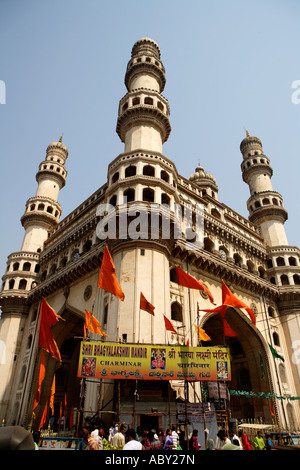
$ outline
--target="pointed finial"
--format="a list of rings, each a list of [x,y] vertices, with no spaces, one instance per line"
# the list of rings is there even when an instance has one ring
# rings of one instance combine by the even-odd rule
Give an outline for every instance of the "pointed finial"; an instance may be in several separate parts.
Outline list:
[[[247,129],[246,130],[246,137],[249,137],[250,135]]]
[[[62,142],[63,133],[62,133],[60,138],[59,141],[60,142]]]

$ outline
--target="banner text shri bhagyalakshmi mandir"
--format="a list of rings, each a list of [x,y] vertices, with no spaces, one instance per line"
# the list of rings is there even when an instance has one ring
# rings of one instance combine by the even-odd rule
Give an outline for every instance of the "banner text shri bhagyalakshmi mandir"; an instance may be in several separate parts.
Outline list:
[[[158,380],[219,381],[231,381],[231,373],[229,349],[224,347],[204,347],[172,346],[133,344],[125,344],[89,341],[82,341],[81,345],[77,377],[85,378],[100,378],[123,379]]]

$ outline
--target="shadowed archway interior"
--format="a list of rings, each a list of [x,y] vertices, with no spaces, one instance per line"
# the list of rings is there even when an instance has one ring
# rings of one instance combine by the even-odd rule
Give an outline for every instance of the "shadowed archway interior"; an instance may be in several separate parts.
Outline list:
[[[237,333],[237,337],[224,337],[223,324],[221,315],[217,313],[212,315],[204,322],[203,327],[212,340],[204,344],[208,346],[224,345],[230,348],[231,364],[231,380],[228,384],[229,390],[234,390],[250,392],[250,391],[257,392],[263,391],[273,393],[269,378],[265,347],[260,337],[253,326],[251,322],[243,312],[231,308],[227,308],[225,318],[232,329]],[[255,398],[249,398],[245,396],[236,396],[230,395],[230,406],[232,417],[239,419],[263,418],[267,422],[271,422],[270,406],[267,400]],[[263,369],[261,365],[261,357],[263,357]]]

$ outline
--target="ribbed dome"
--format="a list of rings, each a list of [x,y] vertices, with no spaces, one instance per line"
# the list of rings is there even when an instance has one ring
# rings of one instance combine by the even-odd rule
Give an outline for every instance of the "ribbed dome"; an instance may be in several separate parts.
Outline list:
[[[210,174],[204,171],[204,169],[199,163],[195,170],[195,174],[194,172],[189,178],[189,180],[197,184],[201,183],[201,187],[205,181],[206,180],[207,180],[215,184],[216,184],[216,179]]]
[[[155,41],[150,38],[146,37],[139,39],[133,46],[131,55],[132,57],[140,55],[150,55],[157,58],[158,59],[160,59],[160,50],[158,45]]]

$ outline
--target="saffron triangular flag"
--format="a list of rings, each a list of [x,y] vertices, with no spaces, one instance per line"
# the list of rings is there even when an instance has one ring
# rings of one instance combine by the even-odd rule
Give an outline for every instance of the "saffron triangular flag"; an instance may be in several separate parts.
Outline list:
[[[200,309],[198,310],[203,311],[209,313],[215,313],[219,312],[222,317],[223,323],[223,328],[224,336],[231,337],[237,337],[238,335],[230,326],[226,320],[225,319],[225,315],[227,307],[226,305],[222,305],[213,309]]]
[[[43,298],[41,302],[40,313],[39,337],[38,344],[39,346],[61,362],[61,358],[59,350],[57,345],[54,339],[52,334],[51,327],[57,323],[59,319],[63,320],[50,306],[44,298]]]
[[[43,427],[46,421],[48,408],[48,403],[46,403],[42,417],[38,429],[39,430]]]
[[[49,402],[49,406],[52,411],[52,415],[54,415],[54,403],[55,387],[55,375],[54,373],[53,381],[52,383],[50,397]]]
[[[98,320],[94,317],[90,311],[86,310],[85,311],[85,329],[93,333],[99,334],[102,336],[109,336],[101,330],[101,326]]]
[[[45,361],[44,352],[42,348],[41,355],[40,367],[39,371],[38,384],[37,392],[35,398],[33,406],[33,411],[34,411],[39,401],[40,396],[41,388],[42,383],[45,376]]]
[[[208,296],[210,300],[210,302],[214,304],[214,300],[212,295],[208,288],[206,288],[203,284],[193,277],[187,273],[185,273],[182,269],[177,266],[175,266],[177,276],[178,284],[182,286],[194,289],[205,291]]]
[[[204,341],[210,341],[211,339],[206,333],[204,329],[202,329],[199,327],[195,325],[194,325],[198,335],[199,339],[199,340]]]
[[[163,314],[164,318],[164,319],[166,330],[176,333],[177,333],[177,332],[168,318],[164,315]]]
[[[153,316],[155,315],[154,312],[155,307],[149,302],[147,300],[141,291],[140,300],[140,309],[145,311],[153,315]]]
[[[111,293],[121,300],[124,301],[125,296],[120,286],[116,276],[116,270],[111,256],[106,245],[105,248],[101,266],[97,286]]]
[[[239,308],[244,308],[248,313],[251,319],[253,324],[256,325],[256,318],[254,312],[243,302],[238,299],[229,289],[226,285],[222,279],[222,304],[228,306]]]
[[[229,337],[237,337],[238,335],[230,326],[227,321],[223,317],[223,328],[224,336]]]

